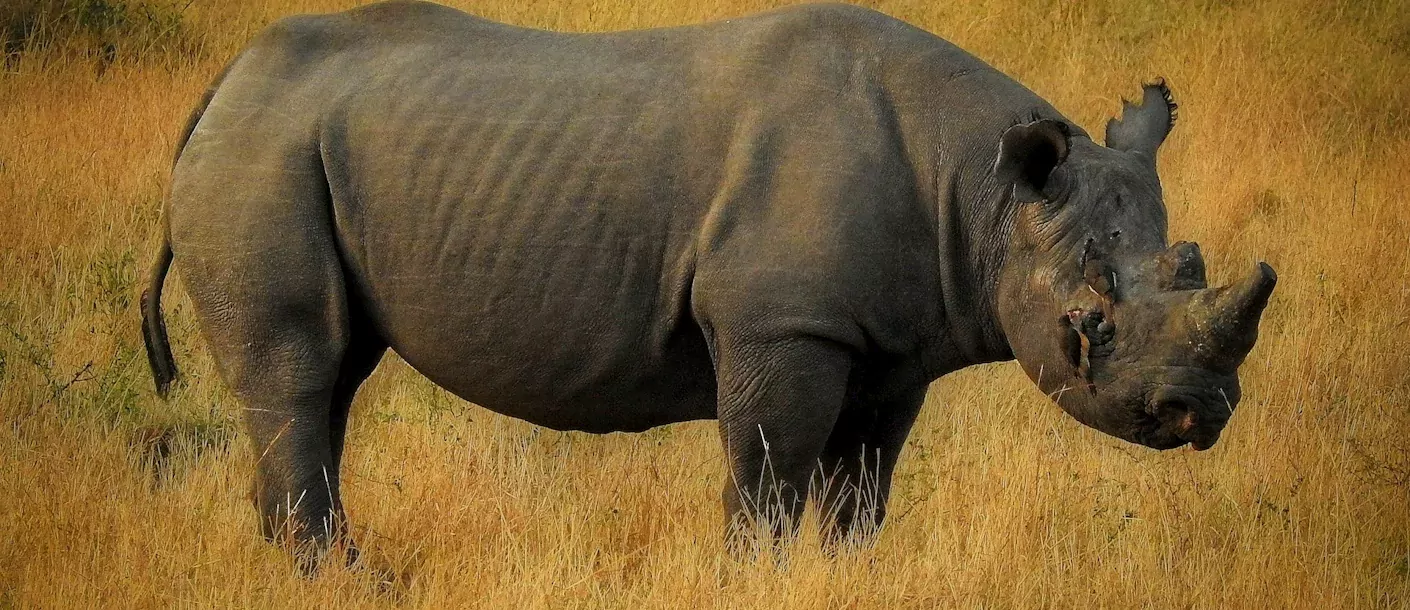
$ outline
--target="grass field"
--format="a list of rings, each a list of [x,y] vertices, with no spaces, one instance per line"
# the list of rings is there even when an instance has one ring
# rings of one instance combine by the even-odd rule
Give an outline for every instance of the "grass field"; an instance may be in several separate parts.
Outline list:
[[[1410,608],[1410,157],[1410,1],[1330,2],[1303,0],[1035,0],[897,0],[876,7],[949,38],[1022,81],[1095,134],[1143,78],[1167,76],[1181,105],[1181,119],[1160,157],[1174,239],[1199,240],[1219,283],[1266,259],[1281,275],[1258,345],[1243,369],[1245,399],[1215,450],[1154,452],[1084,429],[1048,402],[1012,363],[979,367],[938,382],[901,461],[890,522],[873,548],[825,558],[809,534],[782,561],[734,561],[722,552],[718,498],[725,472],[713,424],[704,421],[629,436],[558,433],[492,414],[439,391],[393,357],[384,362],[355,404],[343,489],[357,537],[371,561],[397,577],[381,586],[367,572],[331,567],[315,580],[300,578],[285,553],[261,540],[247,493],[254,459],[230,395],[215,374],[178,279],[168,283],[167,318],[185,381],[165,403],[152,394],[134,304],[155,236],[179,126],[210,78],[261,26],[286,13],[334,10],[350,3],[331,0],[8,0],[0,5],[4,73],[0,77],[0,556],[0,607],[396,607],[929,608],[933,607]],[[688,23],[742,14],[774,4],[748,1],[466,0],[459,5],[483,16],[549,29],[602,30]]]

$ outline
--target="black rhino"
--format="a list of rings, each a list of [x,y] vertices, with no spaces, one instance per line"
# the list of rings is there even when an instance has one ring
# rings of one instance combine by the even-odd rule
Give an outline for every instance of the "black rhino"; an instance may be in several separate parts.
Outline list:
[[[558,430],[635,431],[686,420],[717,418],[732,476],[723,496],[730,527],[773,514],[788,531],[815,476],[831,476],[823,506],[837,515],[828,536],[873,531],[883,516],[893,468],[931,380],[969,365],[1013,359],[1065,410],[1085,425],[1148,447],[1212,446],[1240,399],[1236,370],[1251,348],[1276,275],[1262,263],[1234,285],[1208,289],[1199,249],[1192,243],[1167,244],[1167,221],[1155,160],[1176,116],[1169,89],[1159,80],[1107,127],[1103,146],[1019,83],[931,33],[870,10],[842,5],[800,6],[707,25],[600,34],[555,33],[507,26],[425,2],[394,1],[336,14],[287,18],[264,30],[223,72],[191,117],[175,163],[163,245],[143,299],[144,333],[158,389],[164,395],[176,373],[158,303],[164,276],[175,258],[222,376],[239,398],[259,457],[255,497],[266,533],[324,545],[340,534],[339,463],[352,396],[389,347],[436,384],[489,409]]]

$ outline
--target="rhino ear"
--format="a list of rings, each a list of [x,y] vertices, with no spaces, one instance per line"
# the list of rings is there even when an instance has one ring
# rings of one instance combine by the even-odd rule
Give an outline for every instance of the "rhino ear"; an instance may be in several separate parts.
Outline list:
[[[1161,77],[1143,86],[1143,98],[1139,106],[1123,100],[1123,113],[1120,119],[1110,119],[1106,129],[1106,146],[1113,149],[1144,154],[1153,162],[1158,148],[1172,129],[1176,118],[1177,105],[1169,88]]]
[[[1012,184],[1015,197],[1021,202],[1034,202],[1049,198],[1045,192],[1051,172],[1066,159],[1069,149],[1070,130],[1064,122],[1048,119],[1042,119],[1030,123],[1015,125],[1007,129],[1002,135],[995,167],[995,174],[1002,184]]]

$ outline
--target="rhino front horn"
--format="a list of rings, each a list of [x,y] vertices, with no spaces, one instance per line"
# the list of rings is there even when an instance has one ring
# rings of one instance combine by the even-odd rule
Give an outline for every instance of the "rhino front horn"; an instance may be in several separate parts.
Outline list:
[[[1233,359],[1232,365],[1237,366],[1252,348],[1257,338],[1259,321],[1277,281],[1277,277],[1272,267],[1260,261],[1256,269],[1242,279],[1230,285],[1211,290],[1213,298],[1203,316],[1208,320],[1209,340],[1215,345],[1222,358]]]

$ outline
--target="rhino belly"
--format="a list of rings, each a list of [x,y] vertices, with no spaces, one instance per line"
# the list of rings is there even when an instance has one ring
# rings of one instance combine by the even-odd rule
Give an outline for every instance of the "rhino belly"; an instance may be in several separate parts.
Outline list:
[[[460,397],[494,411],[558,430],[579,430],[602,433],[639,431],[670,423],[715,417],[713,371],[703,348],[685,340],[653,355],[615,342],[621,334],[587,332],[540,318],[509,314],[494,308],[441,313],[435,321],[392,307],[385,323],[394,351],[431,380]]]
[[[369,307],[393,350],[424,375],[460,397],[501,413],[559,430],[636,431],[674,422],[714,417],[713,371],[700,331],[689,323],[662,333],[659,319],[652,315],[651,283],[634,284],[623,280],[652,272],[629,248],[590,263],[568,251],[532,247],[512,248],[485,244],[452,257],[434,273],[373,274],[369,279]],[[409,256],[445,254],[419,250]],[[616,265],[625,277],[607,270]]]

